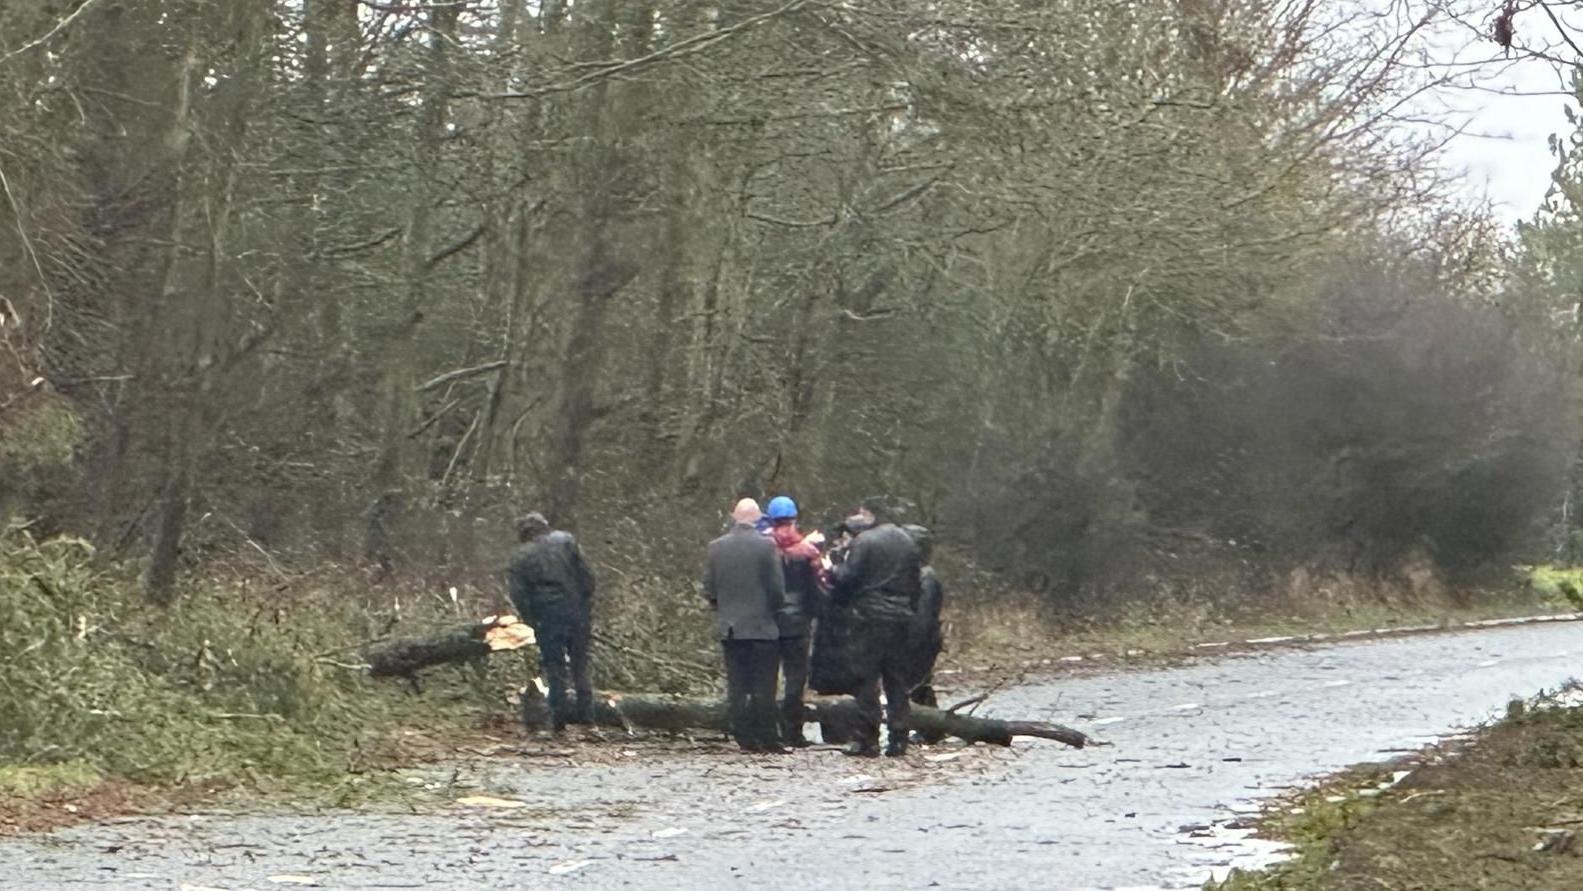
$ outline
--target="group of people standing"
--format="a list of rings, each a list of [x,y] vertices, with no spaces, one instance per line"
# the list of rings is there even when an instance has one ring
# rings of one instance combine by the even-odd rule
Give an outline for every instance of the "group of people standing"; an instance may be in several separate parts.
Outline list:
[[[751,498],[735,503],[728,530],[708,546],[703,586],[723,649],[731,733],[744,752],[777,753],[806,745],[804,691],[854,695],[862,721],[846,753],[866,757],[880,754],[881,690],[885,696],[886,755],[903,755],[908,748],[910,703],[934,704],[931,673],[942,644],[940,619],[944,591],[929,566],[929,532],[921,526],[898,526],[863,508],[836,527],[833,542],[819,531],[805,533],[798,527],[798,507],[790,497],[778,496],[763,509]],[[595,578],[574,537],[552,528],[544,516],[533,512],[516,521],[520,545],[506,573],[512,605],[535,627],[553,729],[595,722],[589,661]]]
[[[733,507],[731,528],[708,546],[703,590],[716,615],[716,628],[724,653],[731,732],[744,751],[776,752],[807,745],[803,697],[810,680],[818,692],[853,694],[863,721],[846,751],[849,755],[872,756],[880,754],[881,689],[885,695],[886,755],[901,756],[908,748],[910,703],[915,699],[933,704],[929,676],[941,644],[939,617],[944,590],[927,566],[928,530],[879,521],[870,510],[861,510],[841,523],[832,543],[820,532],[803,533],[798,526],[798,507],[788,496],[772,498],[764,512],[753,499],[742,499]],[[781,693],[776,705],[777,677]]]

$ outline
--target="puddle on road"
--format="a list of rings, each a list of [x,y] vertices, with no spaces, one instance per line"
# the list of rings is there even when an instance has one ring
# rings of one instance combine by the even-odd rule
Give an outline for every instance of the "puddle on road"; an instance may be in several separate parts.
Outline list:
[[[1169,885],[1169,889],[1201,888],[1207,878],[1222,882],[1232,870],[1256,871],[1268,868],[1288,858],[1294,849],[1289,845],[1257,837],[1256,830],[1236,818],[1218,823],[1207,828],[1186,833],[1176,844],[1198,849],[1188,857],[1191,866],[1181,868],[1181,884]]]

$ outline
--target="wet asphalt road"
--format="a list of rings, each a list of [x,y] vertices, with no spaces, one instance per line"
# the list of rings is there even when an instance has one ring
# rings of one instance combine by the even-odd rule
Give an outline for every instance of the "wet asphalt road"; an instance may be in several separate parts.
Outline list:
[[[898,761],[855,761],[823,748],[784,757],[743,757],[707,747],[698,752],[607,745],[628,754],[613,764],[580,766],[552,758],[490,759],[430,774],[461,783],[447,798],[484,794],[523,803],[519,808],[456,805],[423,814],[214,815],[125,820],[0,842],[0,887],[153,889],[328,888],[749,888],[813,889],[950,888],[1154,889],[1196,887],[1232,862],[1251,863],[1270,851],[1224,830],[1190,832],[1183,828],[1221,824],[1304,778],[1422,744],[1492,716],[1514,695],[1528,695],[1583,674],[1583,624],[1564,623],[1263,652],[1165,669],[1050,680],[999,693],[985,713],[1061,720],[1114,744],[1081,752],[1045,741],[1022,741],[1011,751],[941,745]]]

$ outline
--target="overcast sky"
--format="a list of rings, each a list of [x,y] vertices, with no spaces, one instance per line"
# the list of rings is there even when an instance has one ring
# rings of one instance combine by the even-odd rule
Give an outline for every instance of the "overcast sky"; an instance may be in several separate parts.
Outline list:
[[[1564,135],[1571,129],[1563,114],[1566,105],[1576,105],[1564,76],[1550,63],[1533,59],[1508,63],[1486,61],[1501,54],[1488,38],[1490,17],[1500,4],[1491,0],[1460,8],[1473,11],[1460,22],[1436,33],[1436,56],[1449,63],[1482,62],[1464,69],[1480,88],[1442,89],[1433,101],[1452,112],[1452,118],[1467,128],[1446,147],[1445,163],[1451,168],[1465,171],[1465,189],[1472,198],[1488,198],[1500,218],[1510,223],[1531,218],[1546,193],[1556,161],[1547,144],[1551,133]],[[1562,42],[1554,28],[1531,9],[1516,17],[1518,42],[1564,58],[1575,58],[1576,52]],[[1575,40],[1583,31],[1583,15],[1562,13]]]
[[[1556,160],[1547,146],[1550,134],[1564,134],[1568,127],[1563,110],[1570,98],[1563,95],[1504,95],[1468,93],[1454,100],[1468,113],[1469,127],[1446,147],[1446,161],[1449,166],[1466,171],[1465,183],[1470,195],[1478,198],[1489,197],[1501,219],[1514,223],[1531,217],[1547,190]],[[1505,72],[1500,79],[1507,88],[1533,94],[1559,90],[1555,72],[1542,63],[1524,63]]]

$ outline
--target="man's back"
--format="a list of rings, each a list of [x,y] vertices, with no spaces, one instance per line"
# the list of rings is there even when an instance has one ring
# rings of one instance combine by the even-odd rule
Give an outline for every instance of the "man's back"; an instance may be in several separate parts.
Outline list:
[[[536,512],[520,517],[516,524],[522,544],[513,556],[507,571],[509,596],[515,608],[534,626],[538,638],[540,662],[548,689],[548,698],[553,728],[558,731],[570,723],[592,724],[594,720],[589,648],[592,631],[591,601],[595,590],[594,576],[572,535],[552,530],[544,517]],[[568,686],[575,691],[575,704],[567,703]],[[529,700],[524,699],[524,720],[530,719]]]
[[[510,594],[514,605],[535,620],[552,619],[585,619],[593,592],[593,580],[574,537],[563,531],[552,531],[524,543],[513,557],[509,568]]]
[[[874,620],[908,621],[916,611],[921,591],[921,555],[919,549],[908,534],[897,526],[886,524],[861,533],[854,542],[849,557],[835,572],[835,600],[850,604],[864,617]]]
[[[779,636],[775,615],[784,601],[784,581],[779,554],[773,542],[748,526],[739,526],[709,544],[704,581],[706,595],[717,611],[717,630],[722,640],[775,640]]]

